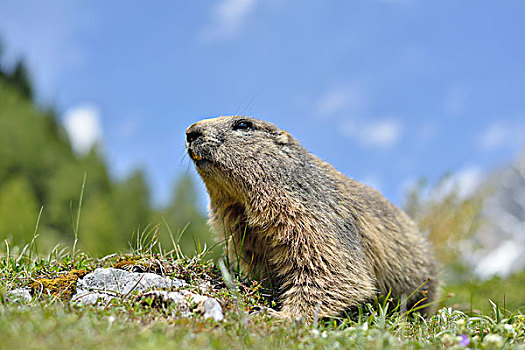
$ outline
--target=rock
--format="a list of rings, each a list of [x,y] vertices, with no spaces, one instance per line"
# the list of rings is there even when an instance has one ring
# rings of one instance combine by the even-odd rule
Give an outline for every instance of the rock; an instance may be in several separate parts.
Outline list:
[[[185,285],[184,281],[177,279],[171,279],[167,277],[163,277],[152,273],[141,273],[131,272],[124,270],[112,268],[98,268],[93,272],[86,275],[77,282],[77,289],[86,292],[104,292],[115,293],[121,295],[127,295],[134,291],[140,292],[157,288],[157,289],[164,288],[169,289],[175,287],[177,288]]]
[[[182,312],[183,316],[187,316],[189,314],[192,304],[196,304],[195,311],[203,315],[205,319],[212,318],[216,321],[222,321],[224,318],[222,308],[217,300],[213,298],[196,294],[186,291],[177,292],[159,291],[151,291],[144,294],[142,298],[154,297],[155,301],[160,302],[163,304],[175,304],[177,309]]]
[[[125,270],[113,268],[99,268],[94,271],[86,275],[77,282],[77,292],[72,298],[72,302],[78,305],[105,305],[112,299],[129,295],[134,291],[141,292],[152,289],[161,288],[170,289],[174,287],[178,288],[186,284],[184,281],[177,279],[172,279],[151,273],[144,273],[130,272]]]
[[[196,312],[202,313],[205,319],[212,318],[217,321],[222,321],[224,318],[222,308],[217,300],[214,298],[209,297],[192,293],[187,291],[182,291],[183,294],[191,300],[192,302],[197,304]]]
[[[222,321],[224,318],[223,314],[222,309],[218,301],[214,298],[209,298],[209,297],[201,303],[198,308],[198,312],[199,310],[203,315],[205,319],[212,318],[216,321]]]
[[[116,297],[107,293],[90,292],[88,291],[80,290],[72,297],[71,302],[79,306],[86,305],[97,305],[102,306],[107,304],[110,300],[116,299]]]
[[[154,305],[161,305],[166,306],[175,305],[176,309],[182,313],[182,316],[188,316],[190,312],[190,304],[183,294],[178,292],[158,291],[151,291],[143,294],[141,299],[154,298]]]
[[[72,298],[72,303],[79,305],[92,305],[105,306],[112,300],[129,296],[133,292],[139,292],[138,300],[153,298],[151,305],[155,307],[164,306],[172,306],[184,316],[189,316],[192,309],[203,315],[205,319],[211,318],[217,321],[224,320],[222,309],[217,299],[185,291],[169,291],[169,289],[177,288],[187,285],[184,281],[161,276],[151,273],[140,273],[112,268],[98,268],[93,272],[86,275],[77,282],[77,292]]]
[[[156,307],[172,307],[184,317],[190,316],[191,310],[203,315],[205,319],[211,318],[217,321],[222,321],[224,317],[221,305],[215,298],[193,293],[186,290],[176,291],[165,290],[186,286],[186,282],[178,279],[172,279],[151,273],[139,273],[113,268],[98,268],[77,281],[76,292],[71,299],[72,304],[79,306],[92,305],[105,306],[113,300],[121,299],[129,296],[135,291],[140,293],[130,299],[135,301],[153,298],[153,302],[149,305]],[[8,292],[7,297],[8,302],[29,302],[33,299],[29,288],[20,288]],[[200,285],[200,289],[210,289],[210,285]]]
[[[18,288],[8,292],[7,297],[8,301],[13,302],[30,302],[32,299],[31,293],[29,288]]]

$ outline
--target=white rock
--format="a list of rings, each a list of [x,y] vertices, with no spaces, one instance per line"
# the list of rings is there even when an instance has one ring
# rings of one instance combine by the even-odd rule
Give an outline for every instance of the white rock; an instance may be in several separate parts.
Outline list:
[[[117,293],[122,295],[126,295],[134,291],[140,292],[156,288],[164,288],[168,289],[185,285],[184,281],[177,279],[171,279],[167,277],[163,277],[152,273],[142,273],[130,272],[125,270],[113,268],[98,268],[93,272],[86,275],[77,282],[77,288],[84,291],[111,292]]]
[[[183,316],[189,315],[190,311],[190,304],[183,294],[176,292],[161,291],[155,290],[157,291],[150,291],[145,293],[142,297],[143,298],[153,297],[154,298],[161,301],[162,303],[174,305],[176,306],[177,310],[181,312]]]
[[[161,300],[167,303],[175,303],[178,309],[183,313],[189,313],[190,309],[190,303],[197,304],[196,311],[204,316],[205,319],[212,318],[217,321],[222,321],[224,318],[222,308],[217,300],[214,298],[192,293],[188,291],[175,292],[161,291],[151,291],[144,294],[144,297],[148,297],[152,296]]]
[[[79,306],[86,305],[96,305],[103,306],[107,304],[111,300],[116,298],[115,296],[107,293],[101,293],[82,290],[77,289],[77,293],[72,297],[71,302]]]
[[[218,301],[214,298],[212,298],[208,297],[207,299],[200,304],[198,309],[203,315],[205,319],[212,318],[216,321],[222,321],[224,318],[223,314],[222,309]]]
[[[124,270],[112,268],[98,268],[93,272],[86,275],[77,282],[77,293],[73,296],[72,301],[78,305],[96,305],[103,306],[113,299],[121,298],[130,294],[135,291],[145,293],[139,297],[142,298],[152,297],[163,303],[171,304],[175,304],[177,310],[181,312],[183,316],[189,316],[191,305],[196,305],[194,310],[203,315],[205,319],[212,318],[217,321],[222,321],[224,318],[221,306],[216,299],[186,291],[181,291],[155,290],[158,289],[167,289],[178,288],[187,284],[183,281],[178,279],[172,279],[151,273],[143,273],[131,272]]]
[[[9,291],[7,295],[7,299],[12,302],[29,302],[33,299],[30,293],[30,289],[26,288],[20,288]]]

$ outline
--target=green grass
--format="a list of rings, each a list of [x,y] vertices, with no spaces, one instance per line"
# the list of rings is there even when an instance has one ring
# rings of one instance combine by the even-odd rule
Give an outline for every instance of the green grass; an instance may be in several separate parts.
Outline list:
[[[525,336],[525,316],[521,310],[504,310],[501,304],[492,306],[481,314],[470,313],[450,307],[443,307],[427,320],[416,314],[392,312],[392,305],[366,306],[360,314],[349,318],[322,320],[316,325],[274,319],[263,312],[253,312],[273,305],[265,290],[256,282],[246,280],[240,281],[237,275],[224,279],[220,269],[202,255],[192,258],[177,256],[177,250],[161,253],[155,249],[155,238],[150,238],[146,244],[137,239],[137,247],[131,253],[114,255],[103,259],[95,259],[79,251],[73,255],[70,250],[57,247],[45,257],[35,254],[29,246],[25,249],[5,247],[0,257],[0,348],[10,349],[17,348],[81,348],[144,349],[173,348],[190,349],[195,348],[218,349],[270,349],[409,348],[463,347],[462,342],[469,348],[495,349],[500,348],[524,348]],[[57,276],[62,271],[83,270],[113,266],[122,261],[134,265],[139,265],[154,271],[160,264],[168,275],[186,280],[190,284],[187,289],[196,289],[199,282],[206,281],[214,287],[208,294],[219,299],[225,312],[225,321],[219,322],[204,319],[196,313],[189,318],[182,318],[168,307],[155,307],[142,303],[134,303],[133,299],[113,303],[103,308],[93,307],[78,308],[55,296],[43,294],[28,304],[8,302],[5,295],[11,289],[30,285],[35,278]]]
[[[523,319],[516,316],[510,319],[504,318],[497,322],[492,318],[471,318],[460,312],[443,309],[431,320],[405,320],[394,317],[383,319],[377,315],[359,323],[335,325],[330,321],[316,328],[302,324],[284,324],[278,321],[270,321],[259,317],[242,320],[234,315],[229,315],[228,320],[220,324],[199,319],[170,319],[155,311],[149,310],[137,310],[117,307],[105,310],[86,308],[82,310],[72,310],[64,306],[39,304],[35,306],[9,309],[4,307],[1,312],[0,327],[4,336],[1,348],[134,348],[141,349],[166,347],[186,349],[197,348],[222,349],[243,349],[248,347],[256,349],[353,348],[427,348],[459,346],[463,335],[468,336],[470,348],[517,348],[523,341]]]
[[[448,294],[453,294],[453,297],[448,300],[446,304],[457,308],[467,310],[479,313],[486,313],[492,309],[492,302],[503,308],[512,310],[521,309],[525,313],[525,270],[508,276],[507,278],[495,277],[485,281],[481,281],[473,279],[460,284],[452,284],[445,286],[444,291]]]

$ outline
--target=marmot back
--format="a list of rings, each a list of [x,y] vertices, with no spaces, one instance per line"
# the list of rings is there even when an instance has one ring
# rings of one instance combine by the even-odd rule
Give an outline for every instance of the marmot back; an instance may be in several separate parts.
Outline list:
[[[407,215],[389,202],[377,191],[345,176],[330,165],[311,154],[290,135],[269,122],[241,116],[230,116],[198,121],[186,130],[186,145],[188,152],[205,184],[210,197],[210,225],[220,237],[234,240],[229,247],[242,247],[242,257],[246,268],[261,273],[262,277],[277,283],[281,294],[282,309],[279,314],[284,317],[313,317],[319,303],[319,316],[337,316],[349,308],[373,299],[378,293],[386,295],[391,291],[393,297],[408,296],[421,287],[412,297],[407,306],[428,304],[435,299],[435,268],[429,245]]]

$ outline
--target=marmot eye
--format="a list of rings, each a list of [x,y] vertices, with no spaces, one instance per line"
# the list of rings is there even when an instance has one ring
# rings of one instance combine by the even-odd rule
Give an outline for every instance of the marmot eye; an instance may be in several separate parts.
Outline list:
[[[237,121],[233,126],[233,130],[245,130],[250,129],[254,126],[253,125],[251,122],[242,120],[241,121]]]

